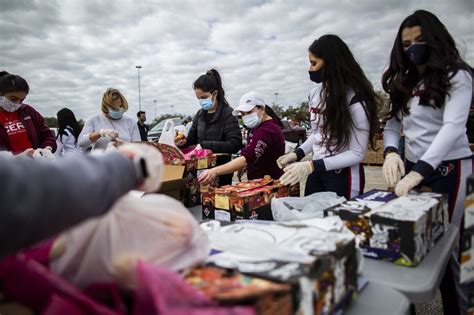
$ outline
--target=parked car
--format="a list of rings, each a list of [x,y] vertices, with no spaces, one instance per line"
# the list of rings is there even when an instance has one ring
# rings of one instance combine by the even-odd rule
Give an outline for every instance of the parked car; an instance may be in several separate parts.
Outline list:
[[[160,137],[166,120],[163,120],[160,122],[154,127],[150,130],[149,130],[147,138],[148,138],[148,141],[158,141]],[[178,117],[174,117],[176,118],[171,118],[173,121],[175,126],[182,125],[185,119],[186,118]]]
[[[298,146],[300,145],[306,140],[307,136],[307,131],[305,128],[297,126],[291,126],[289,122],[286,120],[282,120],[284,127],[282,130],[286,141],[293,142],[298,144]]]

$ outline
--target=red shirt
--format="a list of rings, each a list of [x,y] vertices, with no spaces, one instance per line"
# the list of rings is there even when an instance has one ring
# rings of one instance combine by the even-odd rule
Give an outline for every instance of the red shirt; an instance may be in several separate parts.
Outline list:
[[[29,148],[32,148],[32,145],[28,137],[25,127],[20,119],[19,115],[17,111],[14,112],[0,111],[0,122],[4,127],[7,134],[9,138],[12,154],[18,154],[24,151]]]

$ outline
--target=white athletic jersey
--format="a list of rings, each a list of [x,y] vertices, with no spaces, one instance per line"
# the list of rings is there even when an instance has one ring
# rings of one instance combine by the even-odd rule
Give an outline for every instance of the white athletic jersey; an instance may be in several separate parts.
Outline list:
[[[326,171],[334,170],[360,164],[364,158],[368,144],[369,138],[370,125],[362,104],[358,102],[349,105],[355,94],[352,90],[347,93],[347,102],[354,125],[351,132],[350,139],[347,146],[339,151],[330,153],[326,148],[325,144],[321,143],[322,136],[321,129],[323,121],[322,117],[323,105],[321,104],[320,95],[322,84],[318,84],[311,91],[309,95],[309,107],[312,133],[304,143],[299,147],[307,154],[313,151],[313,160],[318,160],[322,159]]]
[[[421,161],[429,164],[435,170],[442,161],[460,159],[472,156],[466,132],[466,124],[470,109],[472,96],[472,75],[467,71],[460,69],[450,81],[452,86],[446,98],[445,104],[440,108],[419,105],[420,97],[415,95],[407,102],[410,110],[410,115],[402,117],[399,113],[400,122],[393,118],[387,122],[384,132],[384,147],[398,147],[401,130],[405,136],[405,158],[414,163]]]

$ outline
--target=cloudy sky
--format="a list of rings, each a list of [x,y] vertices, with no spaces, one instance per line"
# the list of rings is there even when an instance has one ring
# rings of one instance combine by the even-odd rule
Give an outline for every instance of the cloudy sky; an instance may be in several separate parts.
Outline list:
[[[82,0],[37,1],[31,0],[0,0],[0,68],[22,76],[29,82],[31,90],[27,100],[45,116],[54,116],[61,107],[69,107],[82,119],[99,112],[102,93],[109,87],[116,87],[124,93],[130,104],[128,115],[134,118],[138,107],[138,85],[136,65],[140,65],[142,110],[146,110],[150,122],[155,114],[154,100],[157,100],[157,113],[194,113],[199,109],[191,86],[195,79],[213,66],[221,73],[226,94],[231,105],[236,105],[241,95],[251,90],[261,91],[269,104],[276,101],[283,106],[293,105],[305,100],[312,84],[307,75],[308,62],[307,49],[314,39],[328,33],[337,34],[347,43],[375,86],[380,86],[379,82],[398,28],[402,20],[416,9],[423,8],[435,13],[445,24],[454,37],[464,59],[474,66],[474,0],[310,0],[284,1],[242,0],[234,1],[212,0],[116,0],[112,1]]]

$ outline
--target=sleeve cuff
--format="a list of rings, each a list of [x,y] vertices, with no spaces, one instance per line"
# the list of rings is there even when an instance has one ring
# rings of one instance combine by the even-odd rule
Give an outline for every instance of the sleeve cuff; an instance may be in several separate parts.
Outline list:
[[[426,178],[433,173],[435,169],[429,164],[427,162],[420,160],[413,166],[412,170],[417,172],[425,178]]]
[[[294,152],[297,156],[297,161],[301,161],[305,156],[305,155],[304,151],[300,148],[297,148]]]
[[[398,149],[397,148],[392,146],[389,146],[385,148],[384,151],[384,159],[385,157],[388,153],[392,153],[393,152],[399,154],[398,151]]]
[[[326,169],[323,159],[316,159],[318,160],[313,160],[314,171],[319,173],[327,171],[326,170]]]

